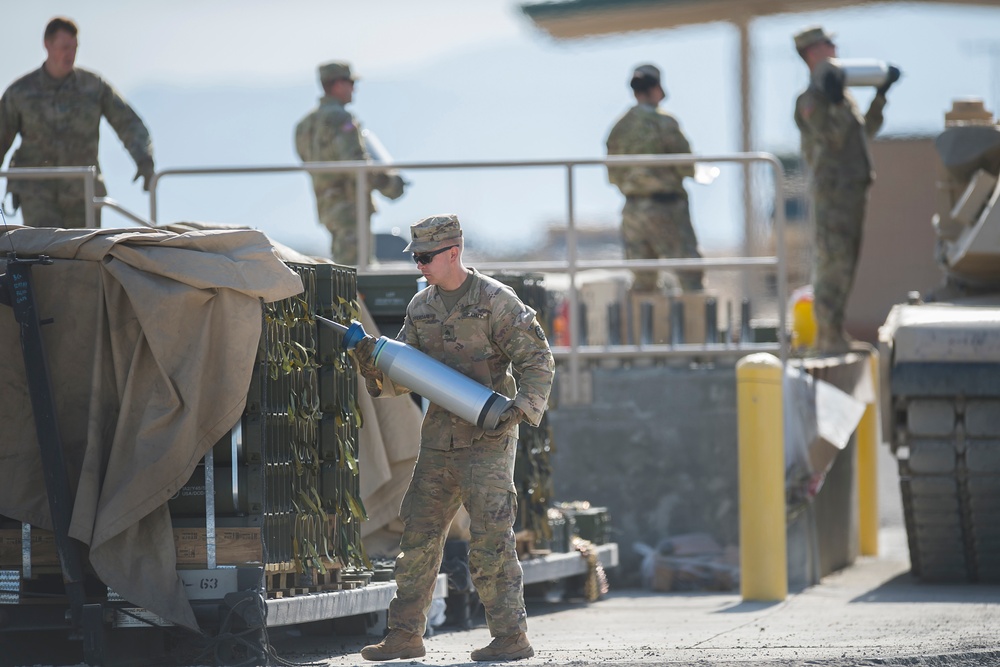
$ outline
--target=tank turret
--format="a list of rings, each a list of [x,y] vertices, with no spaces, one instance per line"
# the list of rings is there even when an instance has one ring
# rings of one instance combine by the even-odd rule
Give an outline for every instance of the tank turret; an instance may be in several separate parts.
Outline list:
[[[945,168],[946,178],[941,184],[943,206],[934,217],[933,224],[938,236],[938,258],[947,276],[944,291],[948,297],[1000,290],[1000,190],[997,186],[1000,179],[1000,128],[995,124],[993,116],[978,99],[955,100],[945,117],[945,131],[934,141]]]

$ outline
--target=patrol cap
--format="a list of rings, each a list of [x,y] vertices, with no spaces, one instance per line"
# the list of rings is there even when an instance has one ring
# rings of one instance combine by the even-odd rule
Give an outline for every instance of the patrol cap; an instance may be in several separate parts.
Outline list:
[[[418,253],[433,250],[448,240],[461,238],[463,234],[457,216],[453,214],[431,215],[411,225],[410,229],[411,237],[411,242],[404,248],[403,252],[413,252]]]
[[[318,69],[320,82],[325,82],[334,81],[340,79],[347,79],[353,81],[361,78],[352,74],[351,68],[350,64],[344,61],[332,61],[320,65]]]
[[[796,50],[801,52],[815,44],[829,41],[832,42],[835,34],[826,32],[821,26],[816,25],[805,28],[793,36]]]
[[[631,80],[632,82],[639,80],[645,83],[655,84],[659,85],[661,80],[661,74],[659,68],[651,64],[641,64],[636,67],[632,75]]]

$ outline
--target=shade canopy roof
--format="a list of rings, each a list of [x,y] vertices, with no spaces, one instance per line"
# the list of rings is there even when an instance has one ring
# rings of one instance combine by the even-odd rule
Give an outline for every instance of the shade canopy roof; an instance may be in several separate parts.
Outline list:
[[[556,39],[573,39],[600,35],[669,28],[723,21],[740,23],[759,17],[830,10],[863,5],[888,3],[851,0],[562,0],[560,1],[522,4],[521,10],[540,28]],[[997,6],[996,0],[907,0],[923,4]]]

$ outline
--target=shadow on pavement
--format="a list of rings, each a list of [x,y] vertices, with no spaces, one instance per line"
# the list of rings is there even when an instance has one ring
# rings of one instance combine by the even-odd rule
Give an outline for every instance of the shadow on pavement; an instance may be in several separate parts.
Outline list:
[[[978,604],[1000,602],[1000,585],[965,583],[926,583],[920,581],[908,572],[896,576],[874,589],[852,599],[850,603],[934,603],[949,602]]]

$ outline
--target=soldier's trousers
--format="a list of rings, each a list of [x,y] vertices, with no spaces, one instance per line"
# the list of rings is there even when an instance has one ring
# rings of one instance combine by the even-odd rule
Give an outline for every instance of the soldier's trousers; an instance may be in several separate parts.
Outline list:
[[[667,200],[659,200],[653,197],[627,196],[622,213],[622,230],[626,259],[691,258],[701,258],[691,220],[687,195],[679,194],[674,198]],[[680,285],[684,291],[697,291],[703,288],[703,275],[701,270],[676,271]],[[656,289],[657,271],[635,271],[634,289],[638,291],[650,291]]]
[[[54,187],[49,191],[39,191],[23,192],[19,194],[20,208],[25,226],[38,227],[85,228],[85,207],[82,193],[72,192],[64,192]],[[95,214],[95,226],[100,228],[100,209],[96,209]]]
[[[831,191],[817,188],[814,192],[814,210],[816,225],[816,254],[813,279],[814,306],[819,344],[839,338],[843,333],[846,306],[855,275],[861,247],[864,218],[869,184],[864,182],[839,184],[836,189]]]
[[[527,625],[523,594],[523,574],[516,552],[513,528],[517,505],[513,474],[516,440],[512,435],[499,441],[482,439],[465,448],[446,450],[421,448],[410,484],[402,502],[401,515],[404,526],[395,574],[397,590],[388,610],[388,627],[418,634],[424,633],[433,591],[440,568],[448,528],[460,505],[464,504],[471,518],[469,563],[472,580],[486,613],[486,619],[492,636],[500,637],[526,631]]]
[[[341,191],[333,191],[317,195],[317,209],[320,223],[330,231],[331,237],[331,254],[333,261],[339,264],[350,266],[355,266],[358,262],[358,232],[356,204],[353,198],[346,199]],[[371,206],[369,212],[369,219],[374,210]],[[369,245],[370,252],[374,249]]]

